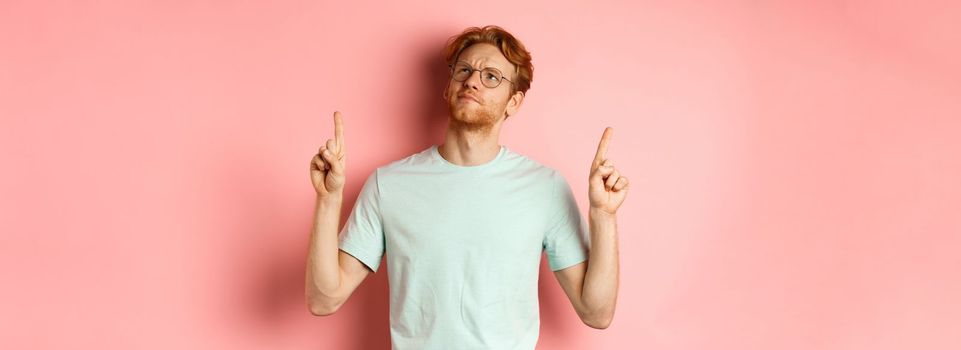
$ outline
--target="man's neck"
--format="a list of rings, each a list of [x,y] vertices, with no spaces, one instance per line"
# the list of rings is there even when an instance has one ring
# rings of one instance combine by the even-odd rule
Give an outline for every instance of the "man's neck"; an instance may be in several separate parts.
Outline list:
[[[498,142],[499,135],[500,123],[498,123],[491,128],[487,128],[470,130],[463,128],[459,128],[452,123],[448,128],[445,137],[445,142],[437,148],[440,155],[450,163],[462,166],[474,166],[484,164],[495,159],[500,150],[500,146]]]

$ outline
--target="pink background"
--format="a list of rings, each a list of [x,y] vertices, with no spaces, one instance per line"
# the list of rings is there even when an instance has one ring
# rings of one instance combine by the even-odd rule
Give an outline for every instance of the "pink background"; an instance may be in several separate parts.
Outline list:
[[[609,154],[633,186],[619,214],[622,288],[612,327],[601,332],[581,325],[554,278],[543,265],[541,349],[961,349],[961,19],[959,2],[861,1],[672,1],[583,5],[503,1],[478,2],[424,1],[414,4],[287,1],[4,1],[0,2],[0,231],[0,276],[0,349],[377,349],[389,346],[386,272],[371,276],[336,316],[311,317],[304,303],[303,280],[314,193],[308,178],[308,160],[332,133],[331,111],[343,110],[349,155],[345,218],[363,181],[374,168],[441,142],[446,115],[440,97],[446,76],[440,54],[445,39],[472,25],[499,24],[517,35],[533,53],[536,77],[520,114],[507,122],[500,143],[562,172],[571,184],[586,216],[587,171],[604,126],[615,128]]]

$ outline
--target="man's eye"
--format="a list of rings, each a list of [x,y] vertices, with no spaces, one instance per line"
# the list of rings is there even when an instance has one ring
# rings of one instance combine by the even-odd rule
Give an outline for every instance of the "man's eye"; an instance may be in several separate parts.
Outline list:
[[[491,73],[486,73],[485,75],[485,79],[495,81],[497,80],[497,76],[495,74]]]
[[[459,72],[463,73],[467,73],[470,72],[470,69],[466,68],[461,68],[460,67]]]

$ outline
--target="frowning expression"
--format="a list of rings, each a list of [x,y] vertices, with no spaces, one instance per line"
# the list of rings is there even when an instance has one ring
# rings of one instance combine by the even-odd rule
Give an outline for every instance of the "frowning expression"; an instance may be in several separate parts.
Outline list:
[[[462,51],[453,64],[451,77],[444,95],[448,102],[451,117],[462,123],[471,124],[491,124],[499,122],[506,117],[515,113],[523,97],[523,92],[514,92],[513,83],[516,69],[496,47],[489,44],[484,43],[472,45]],[[469,74],[462,82],[455,78],[458,74],[462,76]]]

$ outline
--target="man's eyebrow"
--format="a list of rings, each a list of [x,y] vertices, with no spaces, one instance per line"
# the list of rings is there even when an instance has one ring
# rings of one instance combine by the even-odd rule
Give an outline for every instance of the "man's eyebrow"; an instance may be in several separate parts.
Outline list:
[[[470,63],[466,61],[462,60],[458,60],[455,64],[461,62],[466,64],[476,69],[478,69],[482,70],[488,68],[494,68],[503,73],[505,71],[503,68],[496,66],[489,65],[485,67],[475,67]]]

